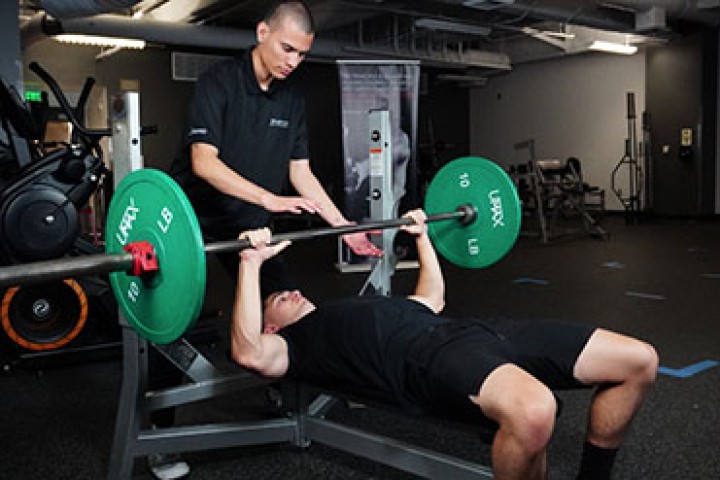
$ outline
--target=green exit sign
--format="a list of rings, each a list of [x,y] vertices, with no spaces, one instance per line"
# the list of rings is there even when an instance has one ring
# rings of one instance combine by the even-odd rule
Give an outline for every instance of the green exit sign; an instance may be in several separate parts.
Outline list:
[[[24,95],[26,103],[27,102],[41,102],[42,100],[42,93],[41,91],[33,90],[26,90]]]

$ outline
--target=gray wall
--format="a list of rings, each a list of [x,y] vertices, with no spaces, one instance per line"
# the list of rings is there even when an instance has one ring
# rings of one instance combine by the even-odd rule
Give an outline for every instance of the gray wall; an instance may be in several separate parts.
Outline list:
[[[98,63],[98,79],[108,86],[110,95],[117,94],[123,90],[121,83],[128,80],[130,84],[137,82],[139,86],[141,109],[141,122],[143,126],[157,126],[159,133],[143,137],[143,150],[145,165],[166,170],[170,165],[180,146],[186,113],[186,104],[195,84],[172,80],[170,52],[162,49],[147,49],[142,51],[139,61],[137,52],[126,50]]]
[[[585,180],[606,190],[607,208],[611,210],[622,210],[622,205],[611,191],[611,173],[625,152],[625,142],[628,132],[626,92],[635,92],[637,120],[637,136],[641,135],[640,115],[645,106],[645,55],[639,53],[632,56],[601,54],[589,54],[567,57],[543,63],[518,66],[509,74],[493,78],[486,87],[474,90],[470,97],[470,128],[471,150],[473,154],[489,158],[504,166],[529,160],[527,151],[515,152],[513,146],[518,142],[534,138],[537,158],[567,158],[573,155],[581,159]]]
[[[27,67],[33,60],[38,63],[53,76],[72,102],[80,92],[87,76],[96,76],[96,64],[94,58],[98,48],[79,46],[67,46],[51,40],[45,40],[34,44],[24,49],[22,57],[24,71],[23,75],[25,84],[29,87],[48,90],[44,83],[31,71]],[[50,103],[53,104],[54,100],[53,95],[49,94]]]

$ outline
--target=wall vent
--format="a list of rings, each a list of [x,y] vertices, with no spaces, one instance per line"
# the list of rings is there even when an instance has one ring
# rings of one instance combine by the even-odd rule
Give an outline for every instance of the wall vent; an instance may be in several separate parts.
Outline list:
[[[225,56],[200,54],[176,52],[172,52],[171,58],[172,64],[172,78],[176,81],[181,81],[192,82],[196,81],[199,75],[216,62],[229,58]]]

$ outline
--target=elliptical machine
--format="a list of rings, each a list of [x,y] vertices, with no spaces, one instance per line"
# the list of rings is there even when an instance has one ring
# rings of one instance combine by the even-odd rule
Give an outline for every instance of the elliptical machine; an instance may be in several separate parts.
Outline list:
[[[81,236],[81,211],[109,173],[103,161],[100,139],[111,135],[111,129],[91,130],[84,126],[84,110],[95,79],[87,78],[76,106],[72,107],[52,76],[34,61],[28,67],[44,81],[59,104],[62,113],[72,125],[72,134],[69,142],[50,145],[44,143],[48,107],[47,94],[43,94],[40,105],[27,106],[15,90],[0,78],[0,122],[8,142],[2,146],[3,160],[0,172],[0,265],[16,264],[98,252],[102,249]],[[102,317],[115,314],[114,301],[104,278],[69,279],[26,287],[13,287],[1,293],[0,319],[6,340],[10,340],[12,361],[54,353],[77,338],[90,316]],[[104,318],[93,328],[84,330],[92,337],[91,345],[79,345],[72,351],[85,350],[98,351],[99,342],[107,346],[115,342],[116,332],[109,332],[108,328],[117,329],[116,323]]]
[[[80,233],[79,210],[86,205],[90,197],[98,188],[107,173],[99,141],[112,133],[109,129],[91,130],[82,125],[78,115],[84,108],[93,80],[89,78],[77,106],[74,110],[53,78],[34,61],[29,68],[47,84],[73,127],[72,142],[46,154],[37,138],[38,126],[27,127],[33,123],[27,120],[30,114],[17,94],[4,85],[0,97],[0,109],[5,113],[2,118],[15,128],[9,132],[9,137],[24,133],[31,153],[29,162],[20,169],[13,180],[7,183],[0,193],[0,263],[9,264],[52,259],[64,255],[73,247]]]

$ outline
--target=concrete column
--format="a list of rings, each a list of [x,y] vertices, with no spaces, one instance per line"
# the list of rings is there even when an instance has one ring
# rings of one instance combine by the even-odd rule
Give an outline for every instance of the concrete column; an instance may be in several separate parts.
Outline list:
[[[716,127],[717,131],[716,138],[715,161],[715,207],[714,214],[720,214],[720,35],[716,28],[716,40],[718,43],[718,54],[716,60],[718,67],[718,86],[717,84],[718,100],[716,103],[717,108]]]
[[[20,45],[20,32],[18,16],[19,12],[18,1],[0,1],[0,44],[2,47],[0,50],[0,75],[10,84],[14,86],[21,95],[23,94],[22,81],[22,59]]]

